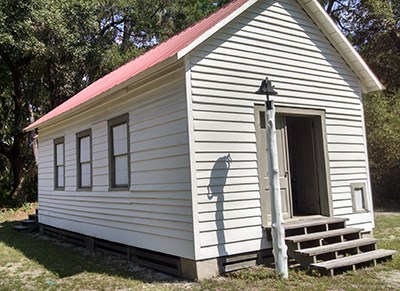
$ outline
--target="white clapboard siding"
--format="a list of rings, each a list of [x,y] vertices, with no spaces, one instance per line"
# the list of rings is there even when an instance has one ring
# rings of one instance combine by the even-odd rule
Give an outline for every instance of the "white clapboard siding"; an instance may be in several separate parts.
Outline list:
[[[353,214],[346,216],[350,218],[352,218],[345,224],[351,227],[352,226],[359,227],[364,229],[364,231],[372,231],[373,229],[373,227],[371,223],[371,213],[367,212],[361,212],[357,213],[351,213]]]
[[[225,192],[222,194],[218,194],[212,195],[212,193],[208,193],[203,195],[199,195],[198,199],[198,203],[216,203],[217,200],[218,202],[219,197],[217,196],[223,195],[223,201],[225,202],[238,201],[246,201],[252,199],[259,199],[259,193],[258,191],[254,191],[252,192]]]
[[[199,214],[199,219],[203,222],[211,222],[216,220],[229,219],[233,219],[239,217],[245,218],[248,217],[260,217],[261,215],[261,211],[259,207],[254,207],[256,208],[249,208],[238,210],[227,211],[221,212],[206,212]]]
[[[53,212],[45,209],[41,210],[40,219],[45,223],[52,226],[64,229],[73,230],[76,232],[85,234],[90,236],[97,237],[101,236],[102,238],[114,241],[118,238],[118,242],[128,245],[143,245],[144,241],[146,249],[154,250],[160,248],[160,239],[154,239],[155,234],[146,232],[146,227],[144,232],[139,232],[133,231],[128,227],[115,227],[114,223],[108,224],[95,224],[85,220],[83,221],[78,218],[62,215]],[[171,237],[167,235],[162,237],[162,247],[164,252],[169,254],[184,253],[192,253],[193,251],[192,241],[183,239],[183,238],[178,239]]]
[[[54,144],[53,140],[43,140],[39,138],[39,157],[38,174],[40,178],[38,180],[38,190],[40,194],[43,191],[53,191],[54,189]]]
[[[353,215],[353,209],[350,205],[350,207],[336,208],[334,208],[334,216],[339,216],[343,215],[346,216],[346,217],[351,215],[352,213]]]
[[[255,131],[254,104],[263,104],[265,96],[255,95],[261,80],[267,76],[272,80],[278,95],[273,97],[277,106],[325,110],[328,154],[332,188],[334,215],[347,215],[352,223],[353,217],[350,184],[369,181],[366,162],[365,141],[359,83],[352,71],[306,13],[296,2],[291,0],[258,2],[191,52],[190,70],[195,148],[200,245],[197,259],[202,259],[258,250],[267,244],[262,233],[258,180],[257,151]],[[371,222],[371,216],[365,215],[358,222],[364,225]],[[229,168],[223,161],[230,154]]]
[[[184,72],[181,67],[159,78],[157,82],[153,78],[151,87],[125,93],[93,114],[93,118],[86,119],[82,122],[74,120],[69,127],[64,122],[58,131],[53,128],[53,132],[57,132],[57,138],[64,133],[65,143],[65,156],[66,182],[65,191],[54,191],[53,162],[53,134],[44,132],[45,140],[40,140],[40,153],[41,157],[39,187],[40,222],[46,224],[108,240],[188,258],[194,258],[192,204],[190,186],[191,181],[188,144],[187,117]],[[109,149],[108,120],[129,113],[130,188],[125,191],[109,191]],[[76,133],[91,128],[92,144],[92,191],[76,191]],[[127,138],[124,130],[118,131],[119,127],[115,127],[113,135],[123,141]],[[125,153],[128,149],[114,142],[115,153]]]

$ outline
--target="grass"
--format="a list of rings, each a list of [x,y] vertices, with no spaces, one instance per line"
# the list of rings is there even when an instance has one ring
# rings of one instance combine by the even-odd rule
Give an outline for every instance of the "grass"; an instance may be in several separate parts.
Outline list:
[[[368,268],[343,274],[333,278],[325,277],[309,276],[303,271],[290,270],[289,280],[277,280],[273,269],[260,266],[232,273],[216,278],[199,282],[189,282],[159,273],[117,257],[98,252],[94,252],[53,239],[17,233],[11,228],[16,224],[16,220],[26,218],[27,213],[31,213],[36,205],[27,205],[23,209],[15,210],[1,210],[0,215],[0,290],[144,290],[180,290],[184,289],[205,290],[400,290],[400,254],[395,255],[394,260],[380,265],[374,268]],[[378,247],[400,250],[400,214],[377,214],[375,235],[380,241]]]

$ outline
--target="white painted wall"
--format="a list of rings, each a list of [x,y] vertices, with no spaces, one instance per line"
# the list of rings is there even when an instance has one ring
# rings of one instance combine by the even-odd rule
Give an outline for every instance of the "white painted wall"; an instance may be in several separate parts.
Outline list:
[[[254,105],[263,103],[265,97],[253,94],[267,75],[272,80],[279,95],[275,98],[277,106],[283,106],[325,110],[334,215],[348,217],[350,225],[358,224],[371,231],[373,218],[371,213],[354,214],[352,208],[350,184],[354,182],[367,182],[366,151],[359,83],[354,74],[296,1],[285,0],[281,1],[259,1],[249,9],[193,51],[190,58],[193,116],[196,164],[199,230],[196,234],[200,241],[196,250],[196,259],[202,259],[258,250],[269,246],[262,231],[258,177],[254,112]],[[224,168],[223,164],[217,160],[229,154],[232,159],[229,170],[212,170],[215,165]],[[223,188],[224,195],[212,195],[211,187]],[[371,196],[368,192],[369,204],[371,206]]]
[[[41,129],[39,133],[39,150],[40,154],[39,173],[39,219],[41,223],[107,240],[175,255],[194,259],[192,220],[192,211],[188,146],[186,93],[184,75],[182,65],[160,77],[151,79],[147,85],[119,96],[70,119],[55,127]],[[108,137],[107,120],[129,112],[131,178],[130,191],[109,191],[108,152]],[[92,191],[77,191],[76,152],[76,133],[90,128],[92,130],[93,184]],[[65,137],[65,191],[54,191],[54,157],[53,140],[61,136]]]

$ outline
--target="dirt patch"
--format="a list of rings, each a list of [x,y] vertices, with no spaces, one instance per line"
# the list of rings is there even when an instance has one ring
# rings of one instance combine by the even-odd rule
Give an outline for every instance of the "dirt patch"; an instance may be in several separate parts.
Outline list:
[[[0,208],[0,221],[16,221],[20,220],[27,219],[29,214],[34,214],[39,204],[35,203],[27,203],[22,207],[18,209],[2,208]]]
[[[387,284],[390,289],[396,290],[400,290],[400,271],[396,270],[392,270],[394,271],[387,271],[381,272],[380,271],[379,276],[383,282],[384,281]]]
[[[9,263],[4,266],[0,266],[0,272],[5,271],[7,271],[9,273],[18,273],[18,270],[22,268],[23,266],[24,265],[20,262],[12,262],[14,263]]]
[[[375,211],[375,215],[390,216],[400,216],[400,212],[389,212],[385,211],[379,212],[381,211]]]

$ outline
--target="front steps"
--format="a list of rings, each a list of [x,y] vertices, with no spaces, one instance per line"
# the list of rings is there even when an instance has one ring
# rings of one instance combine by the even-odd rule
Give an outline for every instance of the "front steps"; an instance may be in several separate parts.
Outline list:
[[[15,225],[13,228],[18,231],[20,232],[24,232],[29,233],[38,230],[39,226],[38,221],[38,214],[36,210],[36,214],[30,214],[28,217],[28,219],[22,220],[20,221],[20,225]]]
[[[377,240],[370,238],[362,238],[361,233],[364,229],[347,227],[345,225],[347,219],[334,217],[330,218],[319,218],[308,219],[285,223],[285,238],[288,249],[288,254],[290,258],[294,259],[305,269],[311,272],[316,271],[324,275],[328,275],[333,276],[338,273],[348,270],[354,270],[363,266],[375,265],[381,261],[387,260],[392,258],[396,251],[386,250],[377,250],[376,245]]]

